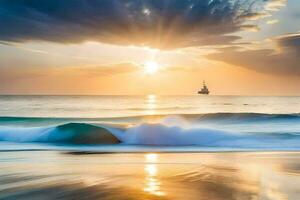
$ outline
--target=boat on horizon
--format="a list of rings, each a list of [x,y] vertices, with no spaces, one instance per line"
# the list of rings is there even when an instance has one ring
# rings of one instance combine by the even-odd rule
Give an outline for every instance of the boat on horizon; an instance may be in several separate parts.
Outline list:
[[[198,94],[209,95],[210,92],[208,88],[205,83],[205,81],[203,81],[203,88],[202,86],[201,90],[198,91]]]

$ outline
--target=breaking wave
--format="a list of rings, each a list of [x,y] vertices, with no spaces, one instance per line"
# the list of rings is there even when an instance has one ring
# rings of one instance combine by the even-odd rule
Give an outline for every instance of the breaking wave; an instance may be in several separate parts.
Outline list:
[[[41,127],[27,128],[29,127],[22,128],[0,127],[0,141],[21,142],[30,142],[53,143],[80,144],[110,144],[119,143],[119,140],[105,128],[89,124],[79,123],[70,123],[51,127]]]
[[[113,122],[131,121],[135,122],[131,126],[119,128],[112,125],[100,123],[101,122],[110,120],[102,118],[95,118],[91,119],[83,118],[78,119],[72,118],[36,118],[14,117],[0,117],[0,141],[20,142],[21,143],[27,142],[50,143],[59,143],[76,145],[79,144],[95,144],[93,145],[108,144],[143,145],[158,146],[189,146],[193,145],[203,147],[220,147],[243,148],[272,149],[278,149],[287,148],[300,150],[300,115],[298,114],[268,114],[246,113],[215,113],[211,114],[184,115],[168,116],[155,116],[162,119],[160,121],[150,123],[141,121],[154,116],[144,116],[118,118],[110,119]],[[268,131],[252,131],[250,125],[248,131],[241,132],[234,130],[222,129],[223,126],[217,126],[207,127],[197,124],[199,122],[213,122],[216,124],[222,123],[227,124],[232,124],[232,127],[249,122],[253,123],[262,127],[266,126],[266,123],[285,124],[293,129],[289,131],[278,130]],[[37,124],[44,122],[46,125],[36,127],[18,126],[23,122]]]

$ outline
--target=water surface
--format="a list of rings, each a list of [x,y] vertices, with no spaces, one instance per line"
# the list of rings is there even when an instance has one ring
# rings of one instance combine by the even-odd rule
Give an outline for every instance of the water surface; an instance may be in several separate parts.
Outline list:
[[[12,152],[0,153],[0,199],[101,199],[186,199],[196,200],[207,199],[228,199],[250,200],[257,199],[263,200],[276,199],[281,200],[286,199],[297,200],[300,194],[299,186],[300,182],[300,153],[284,152],[260,153],[180,153],[100,154],[74,154],[70,152],[59,152],[55,151],[47,152],[35,152],[25,151],[23,152]]]

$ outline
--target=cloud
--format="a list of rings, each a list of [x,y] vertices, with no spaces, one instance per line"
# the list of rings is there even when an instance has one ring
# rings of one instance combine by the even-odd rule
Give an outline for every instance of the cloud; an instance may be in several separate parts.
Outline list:
[[[250,24],[245,25],[241,26],[241,29],[244,30],[252,32],[256,32],[260,30],[258,26]]]
[[[289,34],[278,37],[275,39],[279,46],[281,46],[284,50],[288,51],[292,51],[300,55],[300,32],[296,32],[298,33]]]
[[[267,3],[265,7],[266,10],[271,11],[276,11],[280,9],[282,7],[286,5],[287,1],[288,0],[268,0]]]
[[[279,20],[275,19],[271,20],[268,20],[266,23],[270,25],[271,25],[275,24],[279,22]]]
[[[216,53],[208,55],[207,57],[212,60],[222,61],[223,62],[247,68],[260,72],[264,73],[268,73],[277,75],[281,75],[300,76],[300,32],[292,34],[289,34],[274,38],[272,41],[278,48],[278,50],[272,49],[247,50],[243,50],[235,48],[226,48],[221,50],[221,52]]]
[[[247,24],[247,21],[257,19],[266,15],[259,5],[274,2],[268,6],[276,9],[279,5],[278,0],[243,0],[137,0],[45,0],[41,1],[37,0],[0,0],[0,40],[13,42],[40,41],[47,41],[61,43],[80,43],[86,41],[98,41],[104,43],[108,43],[122,45],[143,45],[152,47],[169,49],[193,46],[206,45],[227,44],[235,41],[241,37],[231,35],[238,31],[247,29],[258,30],[257,26]]]
[[[270,16],[271,15],[265,12],[258,13],[254,12],[250,13],[248,13],[242,16],[242,18],[246,19],[247,20],[256,20],[266,17]]]

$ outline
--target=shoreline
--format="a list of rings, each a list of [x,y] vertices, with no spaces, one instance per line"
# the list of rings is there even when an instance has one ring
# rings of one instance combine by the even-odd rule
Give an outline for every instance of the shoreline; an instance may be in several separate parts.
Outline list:
[[[12,200],[47,199],[96,199],[109,200],[113,199],[126,200],[138,200],[142,199],[155,200],[182,200],[186,199],[195,200],[203,199],[226,200],[275,199],[282,200],[286,199],[297,200],[300,194],[298,187],[300,183],[300,152],[202,152],[192,153],[188,152],[174,153],[153,153],[132,152],[92,154],[69,154],[63,151],[31,151],[0,153],[0,199]]]
[[[62,152],[68,154],[76,154],[80,155],[89,154],[143,154],[147,153],[168,154],[208,154],[213,153],[211,154],[218,153],[300,153],[300,150],[198,150],[200,151],[194,150],[190,150],[192,151],[186,150],[169,150],[165,151],[163,150],[159,151],[155,150],[151,151],[152,150],[143,150],[121,151],[117,151],[119,150],[113,151],[89,150],[78,150],[56,149],[10,149],[8,150],[0,150],[0,153],[13,152]]]

